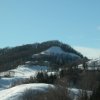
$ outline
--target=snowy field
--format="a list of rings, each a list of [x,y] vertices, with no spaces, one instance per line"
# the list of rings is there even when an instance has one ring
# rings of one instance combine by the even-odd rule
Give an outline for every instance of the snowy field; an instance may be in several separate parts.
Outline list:
[[[0,81],[0,90],[2,90],[10,87],[12,83],[18,80],[23,80],[29,78],[31,77],[29,76],[35,77],[37,73],[37,72],[41,71],[45,71],[49,68],[45,66],[31,66],[21,65],[16,68],[17,69],[9,70],[10,71],[0,73],[1,78]],[[9,72],[10,76],[6,77],[5,78],[5,74],[7,76]]]
[[[38,91],[41,92],[46,92],[49,87],[53,87],[53,85],[44,84],[40,83],[41,84],[37,83],[35,84],[25,84],[17,86],[7,89],[0,91],[0,100],[18,100],[23,94],[26,89],[32,89],[32,90],[34,93],[35,96]]]
[[[35,77],[37,72],[42,71],[46,71],[48,68],[45,66],[31,66],[21,65],[16,68],[17,69],[9,70],[10,71],[0,73],[1,76],[0,81],[0,100],[18,100],[18,99],[22,94],[25,90],[25,89],[29,89],[31,88],[34,92],[35,93],[36,91],[40,91],[42,92],[46,90],[50,87],[54,85],[50,85],[41,83],[41,84],[38,83],[34,84],[36,83],[30,84],[24,84],[13,87],[11,87],[11,84],[16,81],[22,80],[30,78],[30,76]],[[6,73],[7,74],[10,73],[10,76],[9,77],[5,77]],[[12,73],[14,74],[11,74]]]
[[[48,91],[46,90],[50,87],[54,87],[53,85],[41,83],[36,83],[26,84],[22,84],[17,86],[11,87],[11,84],[16,81],[22,80],[30,78],[30,76],[35,77],[37,73],[37,72],[42,71],[47,71],[48,69],[48,67],[44,66],[31,66],[22,65],[18,66],[16,69],[10,70],[9,71],[2,73],[4,72],[0,73],[0,74],[2,77],[0,79],[0,100],[18,100],[25,90],[25,89],[29,89],[31,88],[34,92],[35,94],[37,90],[38,91],[43,92]],[[79,89],[72,88],[68,88],[69,93],[73,99],[73,100],[77,100],[77,96],[78,97],[81,90]],[[7,73],[11,73],[13,72],[13,74],[12,74],[8,77],[4,77]],[[50,73],[55,74],[55,72],[48,72],[48,76]],[[91,92],[88,93],[91,94]]]

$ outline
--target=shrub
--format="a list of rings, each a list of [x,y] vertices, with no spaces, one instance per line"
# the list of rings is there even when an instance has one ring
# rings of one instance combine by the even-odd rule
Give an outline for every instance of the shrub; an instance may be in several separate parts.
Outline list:
[[[89,100],[90,97],[89,96],[87,92],[88,91],[81,91],[79,95],[78,100]]]
[[[20,100],[71,100],[67,92],[67,89],[60,87],[52,88],[50,87],[47,92],[42,92],[36,91],[38,92],[31,90],[33,89],[26,89],[23,94],[20,98]]]
[[[90,100],[100,100],[100,84],[97,89],[93,91],[93,93],[90,98]]]
[[[31,89],[26,89],[23,93],[21,97],[19,97],[19,100],[34,100],[35,98],[34,91]]]

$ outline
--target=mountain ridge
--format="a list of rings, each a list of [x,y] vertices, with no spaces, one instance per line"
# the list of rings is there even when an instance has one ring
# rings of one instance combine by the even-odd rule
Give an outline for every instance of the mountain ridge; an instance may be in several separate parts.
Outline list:
[[[0,49],[0,71],[2,71],[12,69],[17,67],[18,65],[23,64],[27,61],[32,60],[32,56],[33,54],[37,54],[48,49],[49,48],[53,46],[59,47],[65,52],[72,53],[77,55],[81,57],[82,59],[83,57],[83,55],[75,50],[69,45],[61,42],[57,40],[50,40],[52,41],[48,41],[40,43],[28,44],[24,45],[11,48],[10,46],[10,48],[6,48]],[[57,60],[59,57],[60,56],[57,56]]]

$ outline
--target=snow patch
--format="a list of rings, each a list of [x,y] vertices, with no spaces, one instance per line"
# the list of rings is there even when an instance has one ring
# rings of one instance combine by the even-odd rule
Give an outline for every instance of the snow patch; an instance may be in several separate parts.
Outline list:
[[[41,92],[46,92],[50,86],[51,87],[53,88],[54,86],[49,84],[37,83],[35,84],[25,84],[13,87],[12,88],[0,91],[0,98],[2,98],[2,100],[18,100],[21,95],[23,95],[24,91],[27,89],[32,89],[35,95],[37,91],[38,93],[38,91]]]
[[[12,75],[14,76],[6,77],[8,78],[2,77],[1,76],[0,83],[0,90],[3,90],[8,88],[12,85],[10,84],[13,84],[13,82],[26,79],[29,78],[31,77],[29,76],[35,77],[38,71],[47,71],[48,67],[46,66],[32,66],[20,65],[15,69],[9,71],[15,74]]]
[[[53,46],[51,47],[45,51],[41,52],[41,54],[60,54],[67,53],[61,49],[61,48],[57,46]]]
[[[51,54],[58,55],[66,55],[64,56],[75,58],[73,57],[78,58],[80,59],[81,58],[77,55],[73,53],[67,52],[66,52],[63,50],[61,50],[63,49],[57,46],[53,46],[49,48],[48,49],[37,54],[33,54],[32,57],[32,58],[37,57],[39,57],[41,55],[53,55]]]

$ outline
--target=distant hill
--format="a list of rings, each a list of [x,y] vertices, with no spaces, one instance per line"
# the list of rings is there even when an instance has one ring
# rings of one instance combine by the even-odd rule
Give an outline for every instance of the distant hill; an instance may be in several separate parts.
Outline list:
[[[52,65],[56,65],[61,67],[62,64],[62,66],[67,65],[73,63],[74,63],[81,60],[82,58],[78,55],[77,54],[65,51],[60,47],[56,46],[53,46],[49,48],[48,49],[37,54],[33,54],[32,59],[33,57],[33,61],[35,61],[42,62],[42,63],[46,61],[47,61]]]
[[[2,71],[15,68],[16,67],[21,64],[23,64],[27,61],[33,60],[31,61],[38,60],[43,60],[41,59],[45,60],[48,60],[52,62],[52,63],[61,64],[61,65],[65,63],[65,62],[69,62],[77,60],[83,58],[83,55],[72,48],[70,45],[62,43],[62,42],[55,40],[51,41],[48,41],[40,43],[29,44],[15,47],[9,47],[1,49],[0,50],[0,71]],[[37,55],[39,56],[36,56]],[[38,58],[40,59],[37,59]],[[58,63],[59,62],[61,63]]]
[[[99,67],[100,69],[100,58],[96,58],[98,59],[92,59],[87,62],[87,65],[90,67],[94,67],[92,68]]]

